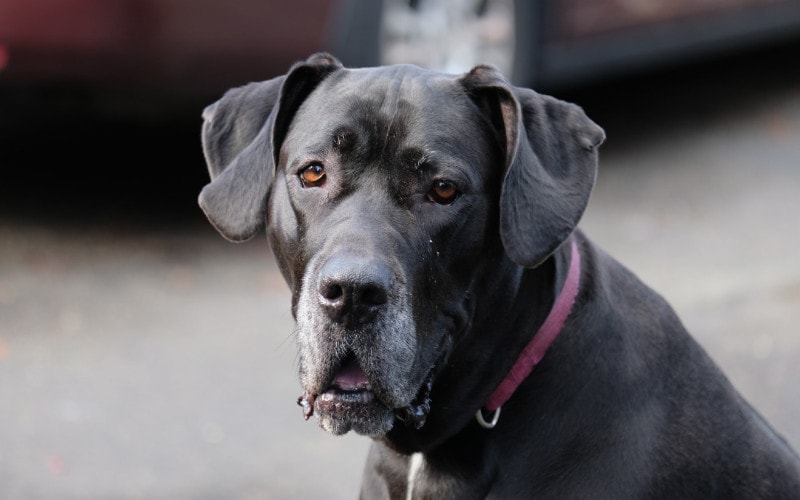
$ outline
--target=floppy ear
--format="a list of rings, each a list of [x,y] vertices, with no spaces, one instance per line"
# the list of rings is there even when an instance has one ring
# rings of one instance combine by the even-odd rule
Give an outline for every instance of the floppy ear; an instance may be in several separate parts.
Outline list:
[[[526,267],[534,267],[540,264],[566,240],[576,227],[587,205],[595,181],[597,168],[597,147],[606,139],[603,130],[589,119],[580,107],[532,91],[511,86],[495,68],[488,66],[478,66],[461,78],[462,84],[490,122],[505,153],[505,172],[500,199],[500,236],[505,249],[512,261]]]
[[[267,199],[279,152],[292,118],[303,101],[330,73],[342,67],[338,60],[327,54],[316,54],[303,63],[296,64],[286,75],[262,82],[253,83],[228,91],[220,100],[206,108],[203,113],[202,145],[211,180],[200,193],[198,203],[214,227],[226,238],[232,241],[246,241],[265,227]]]

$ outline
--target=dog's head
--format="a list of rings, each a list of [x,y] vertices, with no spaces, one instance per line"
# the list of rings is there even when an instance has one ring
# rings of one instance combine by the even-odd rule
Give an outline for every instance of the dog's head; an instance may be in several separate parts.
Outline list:
[[[212,180],[200,194],[200,204],[214,226],[229,240],[247,240],[266,226],[274,253],[292,293],[292,310],[297,323],[300,372],[306,416],[315,413],[324,428],[337,435],[351,430],[368,435],[386,434],[399,419],[419,428],[429,409],[428,395],[439,371],[446,369],[448,355],[469,333],[484,285],[509,278],[514,270],[537,266],[567,239],[584,211],[596,176],[596,148],[605,136],[576,106],[509,85],[495,69],[483,65],[462,76],[446,75],[408,66],[348,70],[329,55],[317,54],[279,78],[234,89],[204,111],[203,146]]]

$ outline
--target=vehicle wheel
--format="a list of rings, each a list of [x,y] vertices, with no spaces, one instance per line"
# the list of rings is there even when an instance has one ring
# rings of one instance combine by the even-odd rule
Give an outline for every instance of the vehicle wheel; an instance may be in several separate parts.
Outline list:
[[[493,64],[512,79],[515,68],[516,39],[515,0],[383,0],[379,45],[380,64],[412,63],[428,68],[453,74],[465,72],[477,64],[486,63]]]

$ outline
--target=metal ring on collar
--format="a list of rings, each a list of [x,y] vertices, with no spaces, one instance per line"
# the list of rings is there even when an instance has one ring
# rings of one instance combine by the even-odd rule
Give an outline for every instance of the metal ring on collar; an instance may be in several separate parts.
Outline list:
[[[498,407],[494,412],[490,422],[487,422],[483,415],[482,409],[478,409],[476,413],[476,419],[481,426],[487,429],[493,429],[496,425],[499,419],[501,408],[502,407]]]

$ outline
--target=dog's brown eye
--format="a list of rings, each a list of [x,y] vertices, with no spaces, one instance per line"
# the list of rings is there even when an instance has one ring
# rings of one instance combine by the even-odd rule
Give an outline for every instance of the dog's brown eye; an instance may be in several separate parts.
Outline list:
[[[318,187],[324,184],[326,175],[324,166],[319,163],[313,163],[302,170],[299,175],[303,187]]]
[[[441,179],[434,181],[432,188],[428,193],[428,199],[438,204],[447,205],[453,202],[458,197],[460,193],[452,182]]]

